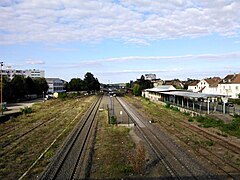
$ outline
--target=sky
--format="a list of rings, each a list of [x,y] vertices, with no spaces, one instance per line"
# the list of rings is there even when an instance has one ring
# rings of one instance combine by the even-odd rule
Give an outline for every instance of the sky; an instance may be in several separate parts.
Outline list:
[[[159,79],[167,80],[177,78],[183,80],[190,78],[199,79],[216,76],[222,77],[234,73],[240,73],[240,0],[122,0],[50,0],[46,1],[40,0],[0,0],[0,61],[4,62],[4,70],[9,66],[13,69],[36,69],[45,70],[45,77],[57,77],[68,81],[72,78],[83,78],[86,72],[91,72],[102,83],[112,83],[127,82],[138,79],[142,74],[155,73]]]

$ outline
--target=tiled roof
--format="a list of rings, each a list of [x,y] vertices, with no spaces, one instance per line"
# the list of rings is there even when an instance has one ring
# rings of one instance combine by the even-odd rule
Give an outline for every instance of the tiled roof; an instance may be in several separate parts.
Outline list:
[[[215,77],[211,78],[204,79],[209,85],[211,87],[217,87],[219,83],[221,80],[222,79],[218,77]]]
[[[197,81],[192,81],[191,84],[190,82],[188,86],[197,86],[197,85],[199,82],[199,80],[195,80]]]
[[[228,75],[219,83],[224,84],[240,84],[240,74],[230,74],[232,75]]]

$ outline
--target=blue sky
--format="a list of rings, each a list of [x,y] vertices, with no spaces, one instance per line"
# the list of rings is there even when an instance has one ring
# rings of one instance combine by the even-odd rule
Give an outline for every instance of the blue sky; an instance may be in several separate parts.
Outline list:
[[[103,83],[129,82],[147,73],[155,73],[158,78],[165,79],[178,78],[182,80],[189,78],[196,78],[201,79],[206,77],[215,76],[223,77],[230,73],[240,73],[240,1],[236,0],[161,0],[89,0],[50,0],[46,1],[38,0],[0,0],[0,57],[4,64],[4,68],[10,66],[15,69],[40,69],[45,70],[46,77],[57,77],[68,80],[74,77],[82,78],[86,72],[91,72]]]

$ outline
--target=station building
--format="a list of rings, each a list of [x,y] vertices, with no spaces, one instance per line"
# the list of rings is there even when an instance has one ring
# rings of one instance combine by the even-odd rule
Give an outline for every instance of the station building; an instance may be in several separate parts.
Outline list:
[[[180,111],[197,112],[200,114],[208,114],[213,112],[230,113],[236,113],[234,108],[226,106],[225,105],[226,102],[227,104],[228,96],[224,95],[214,94],[209,94],[193,92],[182,90],[177,89],[172,86],[166,85],[164,85],[156,88],[147,89],[142,92],[142,96],[151,100],[152,101],[159,103],[165,104],[169,104],[178,107]]]

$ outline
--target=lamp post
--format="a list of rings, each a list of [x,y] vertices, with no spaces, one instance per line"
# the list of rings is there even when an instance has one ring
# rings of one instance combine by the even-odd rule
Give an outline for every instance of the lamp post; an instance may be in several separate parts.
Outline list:
[[[1,113],[3,116],[3,103],[2,105],[3,101],[3,96],[2,98],[3,94],[3,89],[2,76],[2,70],[3,62],[0,62],[1,66]]]

